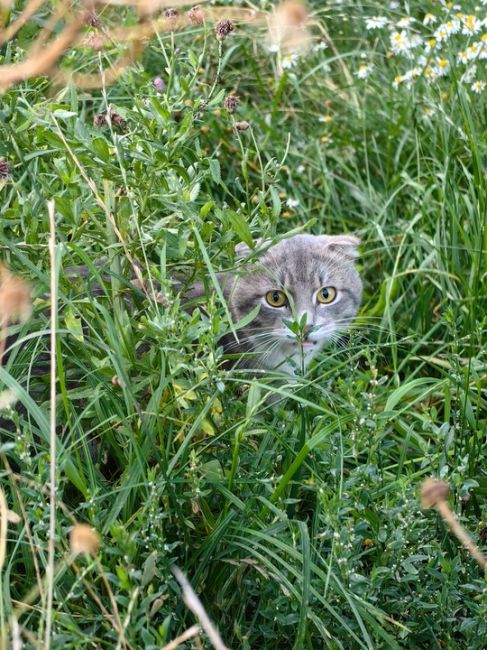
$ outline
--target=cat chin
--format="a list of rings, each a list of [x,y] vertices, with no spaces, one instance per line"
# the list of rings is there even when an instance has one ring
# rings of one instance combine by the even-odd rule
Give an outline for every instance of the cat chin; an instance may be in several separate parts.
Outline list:
[[[306,369],[312,360],[325,344],[327,339],[323,338],[322,340],[309,342],[302,345],[297,341],[286,342],[283,346],[279,346],[273,353],[265,359],[265,367],[270,370],[274,370],[291,375],[294,375],[302,369]]]

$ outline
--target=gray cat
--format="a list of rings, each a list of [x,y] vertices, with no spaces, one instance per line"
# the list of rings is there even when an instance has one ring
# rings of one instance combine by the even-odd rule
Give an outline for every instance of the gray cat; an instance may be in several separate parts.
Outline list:
[[[256,243],[264,252],[253,262],[251,257],[245,273],[238,275],[222,274],[219,279],[234,322],[241,321],[258,307],[258,313],[250,323],[238,330],[238,341],[230,334],[223,339],[225,353],[243,354],[240,367],[274,370],[290,374],[305,370],[311,361],[327,342],[337,338],[350,324],[361,302],[362,284],[354,265],[360,240],[350,235],[327,236],[302,234],[284,240],[266,249],[262,242]],[[245,244],[239,244],[236,250],[238,257],[248,257],[252,252]],[[202,284],[192,286],[187,298],[204,295]]]

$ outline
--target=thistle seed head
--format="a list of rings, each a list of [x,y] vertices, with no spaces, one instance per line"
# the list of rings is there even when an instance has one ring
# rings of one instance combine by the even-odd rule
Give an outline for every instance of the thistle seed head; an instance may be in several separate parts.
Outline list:
[[[232,22],[228,19],[220,19],[216,24],[215,28],[215,32],[217,40],[222,41],[232,32],[234,31],[234,26]]]

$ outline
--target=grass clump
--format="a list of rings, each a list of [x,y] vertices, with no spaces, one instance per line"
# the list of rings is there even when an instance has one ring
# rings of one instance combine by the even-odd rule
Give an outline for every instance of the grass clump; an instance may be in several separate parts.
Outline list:
[[[311,49],[306,53],[269,52],[263,35],[238,24],[218,43],[212,24],[194,24],[191,34],[160,33],[147,44],[143,56],[112,85],[97,89],[55,88],[47,78],[30,79],[4,93],[0,110],[0,248],[10,270],[30,279],[34,290],[33,318],[11,326],[0,380],[20,401],[1,411],[2,522],[7,509],[21,518],[9,523],[1,579],[0,615],[5,645],[17,634],[29,648],[38,646],[46,632],[49,511],[49,290],[55,270],[58,306],[56,409],[57,510],[53,583],[52,647],[161,647],[194,625],[171,569],[176,564],[188,578],[229,648],[483,648],[487,630],[485,581],[474,560],[452,540],[433,514],[420,511],[417,487],[430,474],[449,480],[452,506],[481,549],[486,536],[485,255],[486,247],[485,97],[464,80],[455,59],[458,41],[444,41],[435,57],[451,61],[446,75],[407,74],[403,52],[388,54],[391,34],[366,28],[379,9],[315,5]],[[360,268],[366,289],[362,311],[345,347],[327,349],[308,373],[277,387],[268,378],[228,369],[218,339],[233,330],[226,307],[211,287],[215,272],[236,267],[235,245],[256,237],[275,237],[291,230],[358,234],[363,241]],[[84,49],[71,51],[62,59],[66,70],[95,72],[118,52]],[[183,311],[177,277],[207,279],[207,310]],[[70,554],[70,532],[82,523],[100,534],[92,554]],[[0,51],[6,64],[21,58],[36,29],[31,23]],[[49,247],[49,200],[54,201],[57,256],[52,268]],[[131,10],[106,9],[98,18],[108,28],[117,18],[130,25]],[[422,39],[425,7],[413,2],[409,13]],[[387,30],[405,17],[397,6],[386,11]],[[274,407],[265,399],[271,392],[283,399]]]

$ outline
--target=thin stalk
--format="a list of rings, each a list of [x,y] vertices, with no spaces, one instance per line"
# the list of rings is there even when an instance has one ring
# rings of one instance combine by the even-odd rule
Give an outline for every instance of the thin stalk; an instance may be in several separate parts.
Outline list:
[[[56,265],[55,221],[54,208],[54,201],[47,202],[50,230],[49,248],[50,264],[50,290],[51,294],[50,335],[50,504],[48,550],[48,558],[46,574],[47,582],[47,598],[46,615],[45,646],[46,650],[50,648],[52,625],[55,549],[56,505],[56,341],[57,319],[57,288]]]

